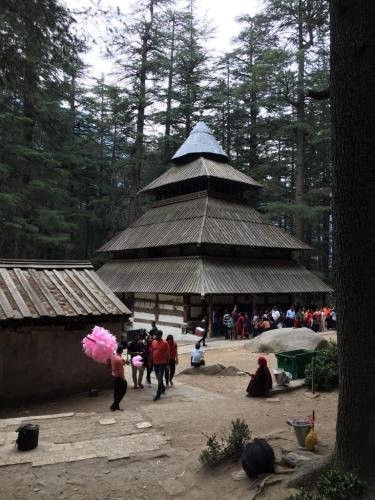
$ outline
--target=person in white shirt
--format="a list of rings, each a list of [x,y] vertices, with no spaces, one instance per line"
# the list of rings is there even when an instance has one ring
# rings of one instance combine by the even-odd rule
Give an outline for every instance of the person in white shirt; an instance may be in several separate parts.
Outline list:
[[[191,354],[191,366],[198,367],[203,366],[205,365],[204,356],[204,350],[200,347],[200,343],[199,342],[195,344],[195,348],[193,350]]]
[[[275,326],[278,327],[278,326],[280,322],[280,313],[276,306],[275,305],[272,309],[272,313],[271,311],[273,321]]]
[[[286,314],[286,327],[293,327],[295,318],[295,311],[294,306],[291,306],[288,310]]]

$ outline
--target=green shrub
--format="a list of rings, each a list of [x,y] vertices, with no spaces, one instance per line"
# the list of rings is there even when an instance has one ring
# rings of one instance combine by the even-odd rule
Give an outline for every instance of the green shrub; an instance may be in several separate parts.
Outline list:
[[[351,473],[343,473],[335,470],[331,470],[321,476],[317,484],[316,489],[321,498],[329,500],[358,500],[363,497],[365,483],[362,481],[355,475]]]
[[[304,488],[297,494],[289,497],[285,500],[360,500],[363,496],[365,487],[365,483],[352,473],[345,473],[334,470],[330,470],[322,475],[314,488]]]
[[[211,436],[204,434],[207,438],[206,449],[202,451],[199,458],[202,463],[209,465],[216,465],[225,460],[230,458],[235,460],[241,455],[243,446],[250,439],[251,435],[250,431],[246,422],[240,419],[237,419],[231,422],[231,426],[229,434],[224,433],[219,441],[215,433]]]
[[[333,341],[330,341],[327,347],[317,352],[314,357],[314,377],[315,387],[320,390],[329,390],[338,386],[338,360],[337,343]],[[307,385],[311,388],[312,382],[312,363],[310,363],[306,366],[305,375],[305,380]]]

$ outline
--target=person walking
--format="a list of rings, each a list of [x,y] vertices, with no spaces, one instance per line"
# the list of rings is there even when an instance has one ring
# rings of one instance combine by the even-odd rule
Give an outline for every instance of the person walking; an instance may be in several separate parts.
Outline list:
[[[110,408],[112,412],[113,411],[123,411],[119,405],[126,393],[127,389],[127,382],[125,378],[124,366],[126,363],[122,356],[123,348],[120,344],[117,348],[116,353],[112,355],[111,362],[112,374],[114,386],[114,400]]]
[[[166,388],[163,381],[166,364],[169,363],[169,346],[167,342],[162,339],[163,333],[161,330],[157,330],[155,340],[152,341],[151,346],[151,357],[149,362],[153,365],[155,373],[158,383],[157,392],[153,400],[155,401],[160,400],[161,394],[165,392]]]
[[[225,339],[232,339],[233,324],[233,320],[232,316],[228,313],[225,313],[223,317],[223,323],[225,330]]]
[[[142,383],[144,371],[145,355],[145,347],[139,336],[137,335],[134,340],[129,343],[127,349],[127,355],[131,357],[132,379],[133,379],[134,389],[141,388],[143,389],[144,387]],[[137,366],[132,362],[136,356],[141,356],[143,361],[143,366]]]
[[[173,386],[173,379],[175,372],[176,365],[178,365],[178,348],[177,344],[174,340],[173,335],[169,334],[166,339],[169,346],[169,363],[166,364],[165,372],[165,376],[166,386]]]
[[[198,342],[202,342],[204,347],[205,345],[206,347],[206,340],[208,333],[208,327],[207,318],[205,317],[203,317],[199,325],[199,327],[202,331],[203,329],[203,334],[201,340]]]
[[[149,385],[151,385],[151,374],[153,370],[153,366],[151,360],[151,345],[153,340],[151,336],[150,336],[146,338],[145,342],[144,351],[144,355],[146,370],[146,380]]]

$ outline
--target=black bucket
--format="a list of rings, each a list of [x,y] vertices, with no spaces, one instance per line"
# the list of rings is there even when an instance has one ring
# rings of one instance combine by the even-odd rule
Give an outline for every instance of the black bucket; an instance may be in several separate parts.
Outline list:
[[[34,449],[38,446],[39,430],[39,426],[28,423],[24,423],[15,431],[18,432],[18,437],[16,443],[17,443],[17,447],[19,451],[28,451]]]

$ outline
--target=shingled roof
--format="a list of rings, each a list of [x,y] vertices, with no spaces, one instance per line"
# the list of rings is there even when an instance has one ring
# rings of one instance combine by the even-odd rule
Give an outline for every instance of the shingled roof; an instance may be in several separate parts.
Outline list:
[[[188,137],[172,158],[173,163],[184,163],[192,158],[196,158],[199,156],[204,156],[220,161],[228,162],[228,156],[216,140],[212,132],[204,122],[200,121],[195,126]]]
[[[188,244],[200,244],[205,243],[223,245],[274,248],[297,250],[309,249],[309,246],[279,228],[249,205],[239,202],[216,198],[208,196],[206,192],[196,193],[196,198],[165,200],[149,210],[126,229],[117,235],[98,250],[102,252],[116,252],[125,250]]]
[[[0,320],[31,318],[46,318],[88,316],[120,316],[131,314],[129,310],[97,275],[90,262],[80,261],[60,261],[0,260]]]
[[[202,156],[183,165],[174,166],[159,177],[143,188],[140,192],[151,192],[165,186],[169,186],[177,183],[186,182],[192,179],[205,177],[221,179],[241,184],[245,186],[252,187],[261,188],[262,185],[249,176],[231,166],[227,163],[221,163]]]
[[[98,270],[99,276],[117,293],[129,292],[148,293],[180,293],[205,295],[210,294],[258,294],[305,293],[332,292],[332,289],[315,275],[293,260],[265,260],[251,261],[239,259],[235,260],[206,257],[179,257],[177,258],[140,259],[111,261],[107,263]]]

